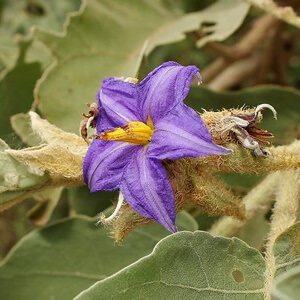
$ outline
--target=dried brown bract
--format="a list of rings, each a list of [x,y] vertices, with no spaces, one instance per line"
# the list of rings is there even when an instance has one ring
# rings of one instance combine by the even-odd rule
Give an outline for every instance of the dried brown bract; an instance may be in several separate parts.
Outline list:
[[[270,104],[262,104],[253,109],[240,109],[224,110],[220,112],[205,112],[202,116],[210,131],[216,143],[225,145],[230,142],[242,144],[241,145],[245,148],[250,150],[256,157],[265,157],[270,153],[262,147],[270,144],[268,140],[273,138],[273,134],[258,127],[257,123],[261,122],[262,118],[262,111],[267,108],[271,110],[275,119],[277,119],[277,114],[275,109]]]
[[[81,121],[79,131],[80,136],[89,144],[90,142],[88,138],[88,128],[95,128],[96,126],[96,122],[95,120],[99,113],[98,103],[94,103],[90,104],[88,103],[85,105],[87,105],[89,109],[88,114],[83,113],[84,119]]]

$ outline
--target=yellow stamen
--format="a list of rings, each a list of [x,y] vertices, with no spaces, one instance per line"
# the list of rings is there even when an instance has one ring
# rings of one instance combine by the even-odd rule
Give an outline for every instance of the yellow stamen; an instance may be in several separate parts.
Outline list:
[[[153,134],[153,126],[151,129],[152,124],[148,124],[148,121],[147,123],[148,125],[142,122],[131,122],[126,125],[121,127],[120,127],[107,131],[96,137],[96,138],[104,140],[109,140],[125,142],[136,144],[145,145],[150,142],[152,134]]]
[[[136,84],[138,83],[138,79],[137,78],[129,77],[127,78],[123,81],[131,83]]]

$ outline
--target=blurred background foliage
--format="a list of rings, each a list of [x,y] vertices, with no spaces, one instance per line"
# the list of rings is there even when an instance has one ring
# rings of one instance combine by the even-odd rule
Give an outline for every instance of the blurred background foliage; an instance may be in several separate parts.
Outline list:
[[[92,100],[104,76],[137,76],[141,79],[150,71],[164,61],[174,60],[184,65],[193,64],[199,66],[203,79],[203,86],[193,87],[186,103],[199,111],[236,107],[244,105],[254,106],[263,102],[271,103],[280,113],[280,123],[267,118],[263,126],[275,134],[274,144],[287,144],[299,135],[299,93],[295,88],[299,88],[300,83],[299,30],[281,21],[254,8],[248,10],[244,3],[237,1],[225,1],[224,7],[243,6],[240,10],[245,15],[232,20],[222,9],[220,13],[227,22],[231,23],[233,34],[229,34],[223,42],[209,40],[201,49],[197,44],[204,37],[211,36],[217,29],[221,32],[226,31],[223,27],[215,29],[220,17],[208,14],[202,21],[200,13],[218,1],[156,1],[150,6],[153,11],[146,10],[147,20],[141,23],[142,18],[138,14],[150,4],[146,2],[139,6],[136,1],[126,1],[118,7],[120,3],[116,1],[114,6],[107,1],[91,1],[86,5],[98,10],[92,18],[86,8],[69,24],[68,15],[76,15],[81,5],[80,0],[66,1],[26,0],[22,1],[1,0],[0,47],[0,73],[1,115],[0,137],[13,148],[25,147],[26,134],[21,132],[27,124],[21,121],[19,113],[26,113],[32,106],[44,116],[62,128],[76,132],[81,118],[80,112],[85,110],[84,103]],[[110,205],[117,198],[115,193],[102,193],[90,194],[86,187],[68,189],[61,193],[61,198],[48,222],[73,214],[95,215]],[[1,213],[0,231],[6,233],[1,235],[0,253],[3,257],[13,244],[22,236],[36,226],[29,221],[45,213],[47,205],[40,205],[33,210],[36,201],[32,199]],[[136,53],[133,63],[116,62],[109,64],[110,54],[101,55],[103,47],[119,47],[116,51],[125,52],[130,50],[121,43],[121,39],[135,41],[134,50],[143,51],[143,43],[149,39],[149,32],[164,27],[166,21],[178,22],[181,18],[200,12],[199,16],[194,20],[188,20],[191,29],[175,25],[174,41],[165,41],[163,36],[153,41],[150,52],[139,62],[140,53]],[[233,174],[219,175],[240,195],[245,194],[261,177]],[[129,29],[127,35],[117,33],[124,24],[116,21],[111,14],[106,20],[100,16],[107,5],[116,15],[131,8],[135,18],[131,24],[127,25]],[[207,229],[213,218],[200,214],[196,217],[201,228]],[[72,56],[98,51],[100,55],[87,62]],[[116,45],[105,44],[109,35]],[[27,210],[29,215],[34,214],[33,218],[24,217]],[[181,37],[176,36],[180,31],[187,33]],[[129,16],[124,13],[120,18],[125,20]],[[109,26],[111,32],[107,34],[105,26]],[[155,46],[161,43],[167,45]],[[83,81],[89,84],[79,84]]]
[[[185,65],[193,64],[200,68],[203,81],[201,86],[193,86],[186,103],[198,111],[247,106],[255,106],[261,103],[271,103],[279,113],[279,121],[275,122],[267,115],[262,126],[275,135],[274,145],[288,144],[300,136],[300,71],[300,30],[272,15],[250,6],[245,2],[237,0],[216,1],[182,0],[156,0],[152,1],[126,0],[121,1],[97,0],[82,1],[78,0],[0,0],[0,138],[12,148],[19,149],[36,143],[28,128],[27,110],[33,109],[62,129],[76,133],[81,119],[81,112],[85,112],[85,102],[92,102],[103,78],[109,76],[137,76],[140,80],[151,70],[166,61],[173,60]],[[93,217],[110,206],[117,198],[116,193],[105,192],[90,194],[86,186],[46,191],[42,194],[31,196],[25,201],[0,213],[0,257],[4,257],[20,238],[35,228],[72,216],[81,215]],[[253,220],[256,226],[249,224],[237,235],[259,250],[263,250],[263,242],[268,229],[269,215],[269,207]],[[217,174],[239,195],[244,196],[264,175]],[[208,216],[198,209],[191,207],[189,212],[198,223],[182,227],[207,230],[217,217]],[[110,274],[150,252],[143,249],[138,255],[110,270]],[[300,1],[278,1],[278,5],[291,5],[296,12],[300,5]],[[259,238],[251,239],[252,232],[257,231],[258,225],[260,229]],[[15,197],[4,193],[0,203],[7,201],[3,197]],[[71,240],[75,247],[81,242]],[[63,229],[57,228],[58,235]],[[161,229],[163,236],[168,234]],[[130,240],[124,245],[130,245]]]

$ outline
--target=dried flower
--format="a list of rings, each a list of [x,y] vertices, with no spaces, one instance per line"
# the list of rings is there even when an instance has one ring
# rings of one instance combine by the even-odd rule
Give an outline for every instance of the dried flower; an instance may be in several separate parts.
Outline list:
[[[88,128],[90,127],[94,128],[96,127],[96,123],[95,120],[97,117],[99,113],[98,107],[97,103],[93,103],[91,104],[87,103],[87,105],[89,109],[88,114],[84,114],[83,112],[84,119],[81,121],[80,125],[79,134],[87,143],[88,144],[90,143],[88,139]]]
[[[223,132],[230,130],[234,133],[238,141],[247,149],[251,150],[255,156],[265,156],[269,153],[267,150],[262,148],[261,144],[266,145],[270,144],[268,140],[274,138],[273,134],[269,132],[258,127],[256,124],[258,122],[262,119],[261,111],[267,108],[271,110],[275,119],[277,119],[277,113],[275,109],[271,105],[267,104],[262,104],[257,106],[254,112],[249,114],[242,113],[223,118],[223,123],[229,123],[223,130]]]
[[[194,66],[185,67],[173,62],[167,62],[154,70],[140,83],[136,84],[115,78],[108,78],[103,81],[102,88],[97,94],[97,98],[100,112],[96,119],[97,135],[90,146],[84,161],[83,169],[85,182],[89,185],[91,192],[103,190],[114,190],[120,188],[121,194],[117,208],[120,208],[124,198],[138,213],[147,218],[154,219],[172,232],[176,232],[174,195],[166,171],[160,160],[167,159],[179,159],[185,157],[197,157],[216,154],[217,155],[229,154],[231,151],[214,143],[211,136],[199,115],[192,109],[182,102],[188,93],[194,75],[201,81],[199,70]]]

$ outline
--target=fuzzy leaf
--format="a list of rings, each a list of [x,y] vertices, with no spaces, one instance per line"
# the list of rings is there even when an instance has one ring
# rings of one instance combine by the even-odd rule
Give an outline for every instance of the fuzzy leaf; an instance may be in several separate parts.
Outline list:
[[[292,226],[282,233],[276,240],[274,246],[274,252],[276,263],[276,271],[275,276],[277,276],[296,266],[300,266],[300,222],[298,222]]]
[[[35,185],[44,174],[44,172],[37,168],[35,170],[34,168],[30,169],[22,165],[17,161],[4,152],[0,152],[0,167],[1,173],[0,188],[0,192],[13,191],[21,189],[27,189]],[[5,150],[8,151],[10,150]]]
[[[104,210],[110,206],[113,202],[117,200],[117,192],[107,192],[105,191],[93,193],[90,192],[87,186],[82,186],[80,187],[74,187],[68,188],[68,199],[72,208],[75,213],[87,215],[92,217],[97,215]]]
[[[151,252],[155,244],[162,238],[169,234],[163,227],[155,224],[133,231],[121,246],[115,245],[114,241],[108,237],[106,230],[102,227],[96,227],[94,220],[81,217],[65,220],[39,230],[33,231],[18,243],[2,263],[0,269],[0,297],[7,300],[24,299],[47,299],[51,298],[60,299],[70,299],[81,291],[95,282],[108,276]],[[179,215],[181,229],[188,230],[195,230],[190,221],[191,217],[186,213]]]
[[[67,13],[78,9],[82,0],[74,0],[70,1],[66,0],[54,1],[40,0],[30,1],[4,0],[2,5],[1,26],[3,30],[11,34],[20,33],[18,34],[28,35],[31,27],[36,26],[53,31],[61,31],[66,18]]]
[[[56,207],[58,202],[60,199],[62,193],[63,187],[58,187],[60,188],[51,188],[43,190],[32,195],[33,199],[34,199],[39,202],[38,203],[28,211],[27,215],[29,220],[35,225],[40,226],[47,224],[50,219],[53,212]]]
[[[50,174],[52,181],[52,185],[57,184],[58,186],[78,184],[79,185],[83,184],[82,173],[82,168],[83,158],[87,149],[87,146],[83,139],[78,136],[77,135],[65,132],[41,118],[35,112],[30,112],[31,124],[33,132],[38,135],[42,142],[48,143],[46,144],[20,150],[5,150],[8,154],[23,164],[30,166],[34,166]]]
[[[32,190],[35,190],[43,186],[49,178],[47,174],[40,169],[32,166],[28,167],[23,165],[6,153],[9,149],[7,145],[0,139],[1,152],[0,150],[0,211],[4,210],[21,201],[28,197]]]
[[[17,60],[19,52],[19,50],[16,41],[13,40],[10,36],[5,33],[0,31],[0,71],[12,69],[15,64]]]
[[[300,291],[299,287],[300,271],[300,222],[298,222],[292,226],[282,233],[276,240],[274,245],[275,265],[276,268],[275,277],[272,290],[272,294],[276,300],[283,299],[289,300],[290,299],[297,299]]]
[[[10,117],[10,122],[13,129],[18,135],[24,143],[30,146],[34,146],[39,145],[41,141],[39,137],[33,133],[31,126],[30,116],[27,114],[23,113],[19,113]]]
[[[248,10],[248,5],[240,1],[235,0],[219,1],[211,7],[195,13],[185,14],[172,4],[166,6],[166,1],[160,0],[154,2],[143,0],[120,0],[116,1],[100,0],[85,1],[80,11],[74,15],[70,20],[67,33],[61,38],[42,31],[37,31],[36,36],[51,49],[57,61],[46,71],[45,75],[36,90],[36,104],[49,121],[70,132],[77,132],[82,112],[86,101],[92,101],[102,79],[109,76],[115,76],[134,77],[138,71],[143,55],[148,53],[157,46],[184,39],[186,32],[198,30],[201,23],[210,21],[219,23],[210,29],[215,33],[204,39],[224,39],[239,27]],[[224,8],[227,13],[220,21],[215,18],[216,12],[223,13]]]
[[[0,140],[0,152],[2,152],[7,149],[9,149],[9,147],[6,142],[1,139]]]
[[[7,72],[0,82],[0,105],[1,109],[0,132],[0,136],[4,136],[11,133],[12,131],[10,124],[10,116],[20,112],[24,112],[28,111],[32,103],[33,99],[33,91],[36,81],[41,74],[41,69],[39,63],[25,63],[23,59],[24,59],[24,55],[29,44],[27,43],[19,43],[20,49],[20,55],[18,60],[14,68]]]
[[[0,164],[1,168],[0,175],[0,204],[1,210],[5,209],[31,196],[35,193],[47,187],[57,187],[76,184],[79,185],[83,184],[82,173],[82,162],[87,146],[83,140],[74,134],[67,133],[43,120],[34,112],[29,113],[32,131],[42,142],[51,143],[20,150],[7,149],[8,146],[2,141],[1,144],[4,152],[0,152]],[[48,218],[51,210],[55,206],[53,201],[50,207],[45,206],[47,216],[42,219]],[[27,132],[31,130],[27,126],[26,133],[30,138],[30,134]]]
[[[27,63],[32,63],[36,62],[40,63],[41,67],[43,71],[52,63],[53,63],[54,59],[51,52],[49,48],[46,47],[43,43],[36,39],[33,39],[28,49],[25,54],[24,61]]]
[[[100,295],[104,299],[152,299],[154,294],[157,299],[244,299],[251,294],[251,299],[263,299],[263,284],[264,260],[260,253],[236,238],[232,239],[213,237],[204,232],[197,231],[194,233],[184,232],[172,235],[159,242],[151,254],[108,278],[98,282],[75,298],[76,300],[99,299]]]
[[[228,173],[220,173],[215,175],[220,179],[230,186],[231,189],[238,194],[243,194],[247,192],[248,191],[262,180],[263,176],[262,175],[254,174],[248,174]]]
[[[83,162],[83,156],[71,150],[66,148],[61,144],[54,143],[49,145],[28,148],[21,150],[6,150],[6,153],[21,163],[28,166],[33,166],[38,168],[45,172],[49,173],[50,177],[52,177],[53,184],[56,184],[60,186],[67,185],[79,185],[83,184],[82,166]],[[73,148],[77,152],[76,144],[74,144]]]
[[[278,6],[274,1],[270,0],[266,1],[256,0],[243,0],[263,10],[267,13],[269,13],[286,22],[299,28],[300,28],[300,18],[291,6]]]
[[[259,250],[261,250],[265,243],[270,227],[270,225],[266,217],[267,211],[266,210],[263,206],[260,211],[256,212],[253,218],[251,219],[239,230],[233,235],[241,239],[246,242],[249,246],[253,247]],[[267,210],[271,208],[267,206]]]
[[[50,123],[46,120],[41,118],[39,115],[34,112],[29,112],[31,122],[31,126],[34,133],[40,137],[41,141],[50,144],[62,144],[62,147],[68,148],[75,153],[80,153],[84,155],[87,148],[87,145],[82,138],[77,135],[70,133],[66,132]]]
[[[300,279],[300,267],[299,265],[297,266],[292,268],[278,276],[275,280],[274,283],[272,290],[272,299],[277,300],[289,300],[298,299],[300,292],[300,287],[299,283]]]
[[[209,34],[201,38],[197,42],[197,46],[200,47],[211,41],[223,41],[232,34],[239,28],[247,14],[250,7],[244,3],[243,4],[239,1],[225,0],[227,1],[218,1],[213,5],[204,10],[201,18],[203,23],[201,28],[202,32]],[[209,26],[205,26],[206,21],[210,23]]]

